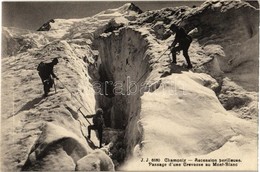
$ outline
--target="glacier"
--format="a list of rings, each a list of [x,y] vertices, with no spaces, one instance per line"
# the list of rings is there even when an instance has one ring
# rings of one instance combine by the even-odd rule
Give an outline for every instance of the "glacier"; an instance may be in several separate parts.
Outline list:
[[[2,88],[1,137],[2,171],[38,170],[42,171],[61,170],[81,171],[146,170],[200,170],[200,167],[174,166],[154,166],[141,162],[142,158],[153,158],[162,160],[166,158],[213,159],[240,158],[239,170],[257,170],[258,106],[258,80],[259,34],[258,30],[259,10],[244,1],[223,1],[206,1],[200,6],[192,8],[184,6],[164,8],[160,10],[143,11],[130,2],[116,9],[108,9],[93,16],[80,19],[52,19],[37,31],[2,27]],[[175,37],[170,33],[169,27],[172,22],[180,25],[186,29],[193,38],[189,52],[194,69],[190,70],[185,69],[184,57],[180,53],[177,57],[177,65],[172,65],[170,61],[171,54],[167,49]],[[104,132],[104,147],[98,151],[95,146],[100,142],[94,134],[91,142],[86,141],[88,123],[83,115],[94,114],[97,107],[102,107],[106,113],[104,117],[107,127]],[[55,80],[57,93],[53,89],[48,97],[43,98],[42,84],[36,70],[38,64],[42,61],[50,61],[56,57],[60,60],[54,71],[61,81]],[[209,166],[206,170],[233,170],[237,167],[227,166]]]

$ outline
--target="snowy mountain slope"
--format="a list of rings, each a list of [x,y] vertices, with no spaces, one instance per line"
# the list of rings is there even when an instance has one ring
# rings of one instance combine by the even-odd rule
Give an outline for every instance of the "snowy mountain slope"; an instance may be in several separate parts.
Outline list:
[[[91,33],[95,31],[97,27],[103,26],[110,20],[108,19],[101,22],[93,18],[85,19],[69,20],[67,21],[62,19],[55,21],[56,26],[52,27],[53,31],[17,34],[10,34],[10,31],[6,28],[4,34],[7,40],[7,48],[14,48],[6,55],[17,55],[2,58],[3,70],[3,80],[5,80],[3,86],[4,92],[2,99],[7,101],[2,103],[3,110],[2,115],[3,122],[2,129],[2,152],[5,158],[3,162],[5,170],[34,170],[38,169],[45,170],[70,170],[75,169],[76,161],[82,157],[90,153],[92,149],[90,148],[82,134],[86,132],[86,128],[89,124],[77,111],[81,106],[79,102],[84,105],[82,111],[87,114],[94,113],[95,101],[94,94],[92,86],[89,82],[89,76],[86,70],[86,64],[82,61],[83,57],[91,57],[93,53],[89,46],[89,38],[79,35],[80,39],[73,39],[78,32],[69,40],[70,37],[62,39],[69,29],[72,29],[74,23],[78,25],[83,25],[87,21],[88,23],[82,31],[82,35],[86,29]],[[59,57],[59,64],[56,69],[61,82],[56,81],[57,93],[52,93],[48,98],[42,98],[42,85],[36,69],[38,64],[42,61],[49,61],[55,57]],[[20,51],[21,46],[17,40],[18,36],[22,41],[27,40],[31,43],[38,41],[40,35],[46,42],[34,47],[28,47],[24,53]],[[17,47],[8,44],[11,41],[16,42]],[[98,142],[93,135],[95,146]],[[80,126],[78,119],[85,125]],[[59,165],[58,163],[63,161],[67,163]],[[69,146],[76,145],[71,148],[66,148]],[[93,27],[92,31],[88,26]],[[13,106],[9,106],[12,101]],[[47,147],[51,144],[51,148]]]
[[[162,80],[161,85],[158,89],[151,93],[145,93],[141,100],[142,104],[141,106],[140,119],[138,123],[142,129],[142,139],[134,149],[139,149],[138,154],[134,155],[134,160],[130,160],[123,169],[142,170],[151,168],[148,165],[140,162],[140,157],[151,157],[164,159],[166,157],[182,158],[191,157],[200,155],[201,158],[229,158],[231,154],[243,155],[246,152],[248,156],[242,160],[245,164],[240,164],[240,169],[249,169],[247,163],[257,164],[257,154],[254,150],[257,146],[257,140],[254,139],[257,135],[257,125],[252,125],[251,123],[232,116],[221,106],[214,93],[211,89],[205,87],[201,88],[201,84],[208,81],[202,76],[190,73],[180,74],[174,74]],[[234,150],[228,149],[228,154],[218,150],[232,143],[232,147],[240,147]],[[229,167],[217,168],[211,167],[210,169],[227,170]],[[208,156],[204,156],[210,153],[212,154],[215,152],[219,152],[214,155]],[[172,166],[164,169],[171,170]],[[181,167],[175,169],[188,169]],[[162,168],[154,168],[158,170]]]
[[[85,140],[81,132],[79,122],[76,120],[82,118],[82,116],[77,115],[77,109],[78,107],[68,91],[64,89],[61,83],[56,82],[58,92],[55,94],[51,94],[46,99],[42,98],[42,85],[37,72],[35,71],[37,66],[36,64],[43,60],[47,61],[48,59],[53,57],[45,53],[42,58],[35,58],[34,54],[26,53],[22,53],[15,57],[4,58],[2,62],[4,68],[3,72],[6,88],[10,88],[12,95],[13,106],[10,106],[10,102],[3,102],[3,107],[8,107],[5,110],[6,113],[2,113],[4,118],[8,117],[2,127],[4,132],[2,136],[4,141],[10,141],[10,143],[2,142],[3,154],[7,154],[6,161],[7,164],[12,162],[13,166],[8,167],[9,170],[13,169],[13,170],[21,168],[29,156],[35,152],[31,149],[40,137],[46,138],[51,137],[58,145],[67,144],[71,141],[67,140],[57,141],[63,138],[76,138],[83,148],[87,151]],[[80,60],[73,56],[69,50],[65,51],[60,54],[50,50],[45,52],[53,52],[53,56],[57,55],[61,56],[66,55],[64,59],[60,59],[60,68],[57,68],[60,79],[64,82],[70,81],[72,77],[80,79],[82,77],[86,77],[84,71],[68,71],[68,69],[73,69],[71,65],[80,65],[82,69],[84,66]],[[88,83],[76,82],[70,83],[65,86],[75,93],[79,95],[83,92],[78,92],[72,88],[78,88],[84,83],[84,87],[79,91],[85,91],[89,93],[89,97],[91,97],[91,89],[87,88]],[[48,122],[55,126],[50,130],[56,132],[52,134],[50,132],[42,129],[48,126]],[[44,169],[60,169],[60,166],[54,166],[48,165],[48,168],[41,168]],[[59,154],[56,152],[50,153],[64,158],[63,153]],[[89,111],[94,109],[94,104],[89,103],[92,107]],[[4,99],[9,96],[8,94],[1,97]],[[67,48],[66,43],[61,46]],[[67,63],[66,61],[66,57],[70,57]],[[8,137],[17,138],[9,140]],[[40,52],[44,53],[44,50],[39,50]],[[43,149],[43,153],[48,150]],[[72,163],[70,169],[74,167]],[[63,135],[56,134],[58,133],[63,133]],[[84,100],[88,102],[88,98]],[[9,68],[5,70],[6,66]],[[32,167],[31,169],[36,169]]]
[[[191,55],[191,59],[196,66],[195,71],[207,73],[217,79],[221,88],[223,78],[228,77],[235,83],[237,88],[230,89],[227,91],[237,94],[238,101],[233,101],[231,96],[230,98],[233,108],[237,103],[242,104],[238,111],[234,109],[239,115],[243,117],[242,108],[246,109],[249,103],[244,101],[243,94],[254,95],[258,90],[258,60],[259,50],[257,46],[258,45],[259,35],[258,31],[259,11],[247,3],[238,1],[207,1],[200,6],[196,8],[180,7],[182,8],[168,8],[158,11],[146,12],[140,15],[140,18],[133,22],[141,27],[145,26],[152,27],[151,33],[155,35],[158,39],[169,41],[168,45],[170,44],[171,36],[170,39],[167,29],[169,21],[173,20],[176,23],[180,23],[187,31],[191,31],[190,33],[194,40],[189,51]],[[249,96],[247,99],[254,102],[254,107],[247,111],[253,116],[257,116],[257,112],[253,109],[257,109],[257,98]],[[244,91],[241,91],[240,87],[242,87]],[[181,55],[178,59],[182,59]],[[239,92],[243,92],[240,96]]]
[[[48,43],[49,42],[44,36],[33,31],[26,30],[22,29],[10,28],[3,27],[2,32],[2,52],[3,56],[12,55],[16,55],[17,53],[21,53],[27,51],[27,49],[39,48],[39,47],[44,45]]]
[[[1,146],[3,159],[2,164],[3,170],[104,170],[118,168],[122,170],[174,170],[168,167],[164,168],[151,166],[140,162],[141,158],[153,157],[158,158],[239,158],[243,161],[239,165],[240,169],[255,170],[257,166],[257,129],[258,109],[257,104],[258,90],[255,83],[258,82],[258,33],[257,10],[243,2],[208,1],[196,8],[178,7],[140,13],[140,9],[132,4],[127,4],[117,9],[109,9],[91,17],[80,19],[56,19],[46,24],[48,31],[34,32],[18,32],[12,29],[4,28],[3,36],[6,55],[2,59],[2,91],[2,128]],[[191,72],[183,68],[184,59],[182,55],[177,56],[177,65],[170,64],[167,48],[174,38],[170,33],[168,27],[172,21],[181,24],[189,31],[197,27],[197,32],[193,31],[193,41],[189,51],[191,60],[195,67]],[[104,117],[107,127],[114,128],[104,130],[104,141],[110,148],[113,165],[109,156],[95,149],[98,139],[92,134],[91,142],[85,139],[88,123],[79,112],[79,107],[85,114],[93,114],[96,107],[102,107],[106,113]],[[57,56],[60,62],[54,69],[60,80],[56,82],[57,93],[53,90],[47,98],[42,98],[42,85],[36,70],[37,65],[42,61],[50,61]],[[34,46],[23,47],[24,43],[19,43],[18,38]],[[221,170],[228,167],[211,167],[207,169]],[[173,169],[194,169],[194,167],[177,167]],[[235,50],[239,50],[239,54],[233,55]],[[247,28],[252,31],[249,37]],[[250,20],[241,20],[249,16]],[[225,21],[232,21],[235,26]],[[113,84],[105,85],[108,81]],[[216,15],[218,20],[213,20]],[[99,57],[95,58],[98,51]]]
[[[201,11],[193,13],[189,15],[184,19],[184,23],[190,23],[185,27],[196,27],[200,30],[200,34],[205,38],[200,39],[200,44],[205,45],[217,44],[221,46],[226,55],[218,57],[217,56],[217,60],[219,64],[221,71],[228,73],[228,77],[238,83],[246,89],[250,91],[258,91],[258,77],[256,76],[258,73],[258,61],[257,57],[259,53],[259,49],[254,47],[258,42],[259,35],[258,30],[258,20],[259,22],[258,10],[252,10],[252,7],[246,3],[241,3],[238,1],[231,2],[227,1],[217,1],[212,3],[208,2],[201,6]],[[213,21],[208,20],[214,17],[216,19]],[[234,37],[234,35],[239,35],[239,37]],[[247,84],[252,82],[255,84]],[[236,16],[235,18],[232,16]]]
[[[137,93],[133,94],[137,89],[130,89],[132,96],[116,96],[112,98],[112,111],[116,111],[119,116],[111,116],[113,121],[115,121],[115,127],[123,127],[127,123],[126,131],[127,151],[130,155],[133,150],[137,151],[133,159],[131,157],[122,168],[124,170],[135,170],[154,169],[161,170],[161,168],[150,167],[148,164],[140,163],[140,159],[143,157],[165,158],[174,155],[175,158],[180,157],[187,157],[195,155],[204,155],[216,151],[220,148],[231,142],[237,142],[234,146],[238,146],[242,155],[245,150],[240,147],[250,148],[252,146],[256,149],[257,143],[255,138],[257,134],[257,125],[253,122],[247,122],[233,116],[224,109],[217,98],[214,91],[220,90],[217,81],[205,74],[194,74],[190,72],[186,72],[181,66],[177,65],[170,66],[174,74],[161,79],[162,71],[168,71],[169,65],[166,65],[169,57],[164,54],[157,65],[158,58],[164,52],[160,50],[167,48],[166,44],[160,45],[153,36],[146,34],[150,30],[142,28],[138,30],[132,29],[121,29],[117,32],[101,35],[101,42],[99,50],[104,69],[108,75],[108,80],[117,81],[124,81],[121,83],[127,83],[127,76],[129,76],[131,81],[136,81],[143,76],[141,82],[137,84],[139,89]],[[203,64],[203,56],[197,56],[194,62],[199,68]],[[257,111],[257,96],[250,100],[253,109]],[[196,45],[192,45],[191,50],[191,57],[200,50]],[[254,157],[255,161],[249,163],[256,164],[256,160],[257,154],[251,149],[249,157]],[[258,113],[247,110],[244,105],[244,110],[250,114],[250,118],[255,119],[254,114]],[[127,84],[123,84],[123,93],[126,95],[129,88]],[[241,168],[248,169],[247,162],[245,158],[246,163],[241,165]],[[223,153],[218,153],[211,158],[220,157]],[[225,93],[225,96],[230,98],[235,96]],[[239,129],[240,127],[247,128],[246,132]],[[239,151],[235,150],[228,153],[236,153]],[[240,89],[236,85],[233,90]],[[145,89],[149,93],[142,93]],[[239,104],[235,100],[232,104]],[[241,135],[241,138],[236,138],[237,135]],[[148,70],[151,65],[152,71]],[[225,82],[222,86],[224,91]],[[147,75],[142,75],[147,71]],[[144,83],[147,84],[144,88]],[[243,92],[237,94],[243,94]]]

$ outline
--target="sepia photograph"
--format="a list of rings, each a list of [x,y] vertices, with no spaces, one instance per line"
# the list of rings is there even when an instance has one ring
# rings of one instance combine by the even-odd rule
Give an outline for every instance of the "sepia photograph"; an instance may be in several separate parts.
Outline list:
[[[251,171],[258,171],[259,85],[259,2],[255,0],[207,0],[203,1],[189,0],[170,1],[2,1],[1,72],[1,171],[171,171]]]

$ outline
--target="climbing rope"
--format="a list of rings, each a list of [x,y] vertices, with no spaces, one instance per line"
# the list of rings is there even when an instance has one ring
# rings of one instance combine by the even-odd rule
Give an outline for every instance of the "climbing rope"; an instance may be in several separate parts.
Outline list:
[[[67,88],[67,92],[68,90],[69,92],[72,96],[73,97],[79,102],[81,106],[85,108],[88,112],[89,113],[91,114],[89,110],[80,102],[77,98],[65,85],[64,83],[59,80],[59,81],[66,90]],[[86,127],[86,126],[81,120],[77,119],[78,123],[79,121],[80,126],[80,130],[83,136],[85,137],[84,133],[82,129],[82,126]],[[84,114],[83,113],[80,109],[81,107],[76,111],[78,112],[79,111],[90,125],[91,125],[91,124],[88,119],[86,119]],[[90,109],[90,106],[88,104],[87,102],[87,104]]]
[[[86,127],[86,125],[79,120],[78,118],[77,121],[79,121],[80,125],[80,130],[82,134],[82,136],[86,137],[85,136],[85,135],[82,129],[82,126]],[[89,122],[89,121],[88,120],[88,122]]]
[[[82,104],[72,92],[65,86],[65,84],[63,84],[63,82],[60,81],[60,80],[58,80],[66,90],[67,89],[67,91],[69,91],[69,92],[73,98],[74,97],[77,101],[83,108],[86,109],[87,112],[90,114],[92,113]],[[90,110],[90,105],[88,103],[86,103],[88,106]],[[83,115],[83,116],[85,116]],[[82,113],[83,114],[83,113]]]
[[[77,110],[84,116],[83,112],[80,110],[80,108]],[[87,122],[91,125],[91,124],[88,119],[85,118]],[[85,125],[84,124],[84,126],[85,126]]]
[[[143,77],[150,71],[148,67],[148,71],[147,69],[144,74],[140,77],[136,83],[137,85]],[[154,63],[157,63],[165,53],[170,47],[168,47],[162,54]],[[129,88],[127,92],[129,92],[129,89],[130,91],[133,87],[134,86],[136,85],[134,85],[131,87]]]

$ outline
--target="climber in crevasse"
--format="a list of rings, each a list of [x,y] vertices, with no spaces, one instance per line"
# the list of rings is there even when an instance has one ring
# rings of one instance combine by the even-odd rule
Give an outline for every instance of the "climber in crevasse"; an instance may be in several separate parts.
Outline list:
[[[100,142],[100,149],[102,146],[102,138],[103,130],[105,126],[104,124],[103,111],[101,108],[98,108],[96,112],[96,114],[92,115],[87,115],[84,117],[89,118],[93,118],[93,125],[89,125],[88,128],[88,139],[92,138],[91,137],[91,130],[96,130],[98,131],[98,135]]]
[[[56,78],[58,81],[58,77],[54,74],[53,69],[54,66],[58,64],[58,59],[56,58],[54,58],[51,63],[45,63],[41,62],[38,66],[37,68],[38,72],[43,84],[44,88],[44,94],[45,98],[47,96],[49,92],[51,87],[52,87],[54,83],[54,79],[52,78]]]
[[[172,57],[172,63],[176,64],[176,53],[182,50],[183,51],[183,55],[185,58],[188,65],[187,68],[190,69],[192,68],[192,63],[191,65],[190,59],[188,54],[188,50],[190,45],[192,41],[192,40],[191,36],[188,35],[182,27],[178,27],[177,25],[173,24],[170,26],[170,30],[172,30],[175,34],[175,38],[173,42],[169,47],[171,49]],[[180,45],[176,46],[178,42],[178,44]]]

